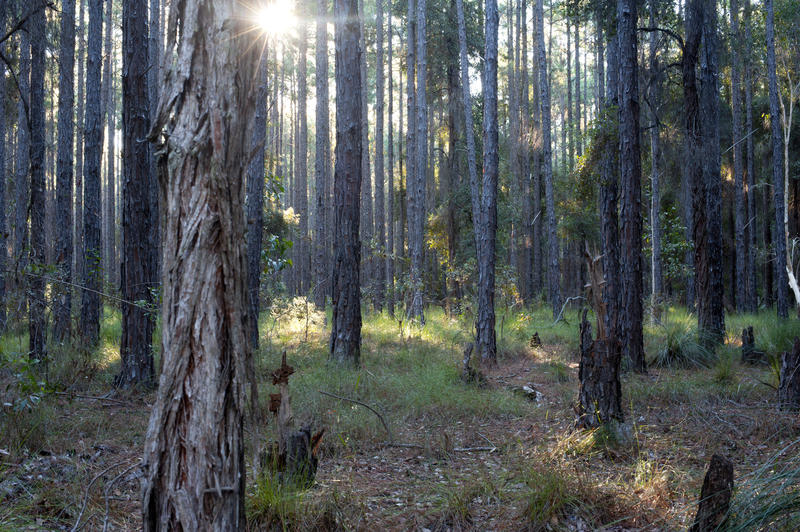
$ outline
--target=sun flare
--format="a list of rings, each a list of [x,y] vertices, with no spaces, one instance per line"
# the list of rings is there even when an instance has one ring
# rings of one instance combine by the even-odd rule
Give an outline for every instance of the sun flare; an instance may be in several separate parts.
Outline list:
[[[285,35],[291,32],[296,25],[297,21],[297,17],[294,11],[294,2],[291,0],[271,0],[266,4],[255,12],[255,22],[258,27],[268,35],[273,36],[278,36]]]

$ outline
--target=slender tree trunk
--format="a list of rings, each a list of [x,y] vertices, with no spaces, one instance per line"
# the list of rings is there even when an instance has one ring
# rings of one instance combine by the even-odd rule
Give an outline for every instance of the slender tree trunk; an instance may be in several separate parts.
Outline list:
[[[28,27],[30,34],[31,57],[29,111],[30,127],[30,165],[31,169],[30,208],[31,231],[30,236],[30,263],[35,273],[43,271],[46,265],[45,220],[45,194],[46,188],[45,165],[45,104],[44,97],[46,32],[46,18],[44,1],[38,0],[34,6],[34,10],[29,19]],[[45,315],[45,285],[43,277],[35,275],[30,278],[29,307],[29,355],[36,360],[44,360],[46,356],[45,345],[46,328]]]
[[[740,44],[739,27],[738,0],[730,0],[730,18],[732,39],[731,52],[731,89],[732,133],[735,207],[735,238],[736,270],[735,289],[737,310],[742,311],[749,310],[747,294],[748,277],[747,272],[747,247],[745,231],[748,216],[745,203],[744,172],[742,157],[742,147],[740,142],[742,138],[740,85],[740,69],[739,48]]]
[[[16,287],[19,292],[17,296],[21,303],[20,313],[24,311],[24,288],[27,284],[27,279],[20,275],[27,264],[26,250],[28,246],[28,210],[30,197],[29,178],[29,173],[31,161],[31,135],[28,111],[30,100],[31,42],[29,24],[25,23],[19,33],[19,72],[17,78],[20,98],[18,104],[16,169],[15,184],[16,194],[13,255],[15,264],[14,268],[17,273]]]
[[[158,109],[160,94],[160,77],[162,73],[161,54],[163,48],[162,25],[166,21],[162,15],[162,10],[169,0],[149,0],[148,52],[149,56],[149,67],[147,80],[151,122],[155,120]],[[151,186],[150,191],[150,210],[154,217],[153,223],[152,238],[154,246],[157,251],[155,258],[155,267],[152,273],[153,277],[151,282],[155,283],[159,282],[160,276],[162,230],[161,221],[162,217],[158,186]],[[153,147],[149,146],[148,158],[150,167],[150,174],[155,180],[157,175],[156,158]]]
[[[772,150],[773,182],[773,190],[776,226],[776,235],[773,239],[775,246],[775,266],[777,290],[776,302],[777,306],[777,315],[782,318],[788,317],[788,281],[786,269],[786,241],[782,233],[785,207],[784,201],[783,162],[781,150],[782,133],[780,123],[775,53],[774,16],[773,0],[765,0],[766,16],[767,70],[769,89],[769,98]]]
[[[751,15],[750,0],[745,0],[744,14],[745,20],[745,56],[744,67],[745,119],[747,167],[747,174],[746,195],[748,219],[746,224],[747,244],[747,261],[748,283],[747,293],[748,301],[747,311],[754,312],[758,311],[758,289],[756,263],[757,241],[756,191],[755,158],[753,135],[752,100],[752,50]]]
[[[375,276],[373,304],[378,312],[382,311],[385,296],[386,284],[386,263],[383,259],[385,252],[384,242],[386,237],[385,226],[385,203],[384,184],[385,180],[384,161],[384,37],[383,0],[377,0],[377,12],[376,16],[377,38],[376,65],[376,101],[375,112],[376,116],[375,133],[375,226],[377,253],[375,261]]]
[[[702,169],[705,192],[706,239],[705,241],[708,277],[707,293],[697,295],[705,300],[702,310],[699,314],[699,329],[708,336],[708,340],[721,343],[724,339],[725,330],[723,296],[723,257],[721,208],[722,192],[720,171],[718,69],[717,62],[718,38],[716,6],[715,0],[704,0],[702,31],[703,40],[701,68],[702,83],[701,88],[700,116],[703,134],[703,146]]]
[[[260,47],[260,63],[257,74],[258,84],[253,120],[253,134],[250,148],[256,153],[248,167],[246,188],[247,210],[247,236],[248,288],[248,335],[253,351],[259,347],[259,337],[258,324],[260,308],[261,260],[264,217],[264,192],[265,166],[268,87],[268,56],[264,47]]]
[[[534,17],[531,41],[533,64],[533,127],[531,131],[532,154],[533,204],[532,208],[533,218],[533,287],[536,295],[541,296],[543,289],[543,251],[542,244],[543,216],[541,198],[542,185],[541,180],[542,176],[541,160],[542,152],[541,145],[542,135],[541,102],[540,87],[539,82],[541,65],[538,52],[538,16],[534,6],[533,11]]]
[[[328,66],[328,40],[327,27],[328,5],[326,0],[317,0],[316,47],[316,77],[315,174],[315,205],[316,203],[315,249],[314,302],[319,309],[325,308],[329,272],[328,243],[327,234],[329,222],[328,215],[329,206],[327,196],[329,182],[328,162],[330,155]]]
[[[621,224],[621,256],[622,306],[620,314],[620,327],[623,355],[629,357],[636,372],[646,373],[646,364],[643,345],[642,272],[641,256],[642,246],[641,179],[641,160],[639,138],[639,115],[636,23],[637,19],[637,8],[635,0],[618,0],[617,6],[619,49],[619,97],[620,173],[622,193]]]
[[[652,304],[657,305],[660,301],[663,291],[663,275],[661,245],[661,225],[660,221],[661,203],[661,148],[660,139],[659,108],[661,104],[661,67],[658,57],[658,32],[651,32],[649,44],[650,64],[650,72],[651,76],[649,101],[651,113],[650,137],[651,145],[651,197],[650,216],[652,253],[651,254],[651,282]],[[655,27],[657,18],[657,0],[650,0],[649,5],[650,27]]]
[[[388,109],[388,180],[387,203],[386,273],[387,283],[387,309],[390,317],[394,317],[394,307],[395,297],[394,290],[395,260],[396,254],[394,246],[395,236],[394,173],[394,122],[393,81],[393,40],[392,5],[387,10],[388,23],[387,46]]]
[[[574,35],[575,49],[575,119],[574,127],[575,127],[576,150],[577,156],[581,157],[583,153],[582,144],[581,122],[582,118],[582,106],[581,102],[582,98],[581,87],[580,45],[580,21],[577,17],[575,20],[575,31]]]
[[[298,71],[298,127],[296,173],[298,197],[296,199],[296,209],[299,219],[299,252],[297,256],[298,260],[296,264],[299,269],[298,286],[300,294],[307,295],[311,286],[310,266],[309,225],[307,151],[308,128],[307,117],[307,46],[308,36],[306,18],[301,15],[299,24]],[[306,8],[307,0],[303,0],[299,5],[304,12]]]
[[[7,206],[6,195],[7,168],[6,161],[6,135],[7,129],[6,112],[0,112],[0,335],[6,331],[6,286],[7,248],[6,211]],[[8,10],[7,2],[0,2],[0,33],[6,33],[6,21]],[[5,63],[0,62],[0,94],[7,95]],[[68,16],[70,0],[62,8],[62,17]],[[69,36],[62,28],[62,51]],[[73,40],[74,38],[74,2],[72,6]],[[3,42],[0,46],[0,52],[6,53],[7,48]],[[74,49],[71,57],[74,61]],[[71,92],[71,84],[70,88],[67,92]],[[64,10],[68,14],[63,14]]]
[[[254,105],[257,49],[246,42],[244,23],[236,14],[241,8],[236,0],[195,0],[171,5],[167,55],[179,58],[164,72],[164,92],[180,96],[160,105],[153,133],[160,133],[159,178],[165,204],[165,240],[163,250],[163,369],[148,428],[144,455],[143,530],[243,530],[246,524],[243,416],[250,349],[247,337],[247,295],[244,197],[246,168],[252,140],[249,124]],[[146,82],[142,71],[141,96],[146,99]],[[207,128],[195,128],[203,116],[207,118]],[[175,445],[175,434],[180,434],[182,445]]]
[[[113,90],[113,47],[112,40],[113,10],[114,0],[106,0],[106,11],[104,33],[104,50],[102,84],[102,128],[109,127],[106,136],[106,165],[104,195],[101,201],[102,208],[101,221],[102,225],[103,267],[103,275],[106,285],[113,286],[115,282],[113,271],[114,258],[113,257],[115,226],[113,212],[114,204],[114,118],[111,109],[111,102],[114,97]]]
[[[409,243],[411,263],[410,275],[411,301],[408,310],[408,317],[424,325],[424,294],[423,277],[424,263],[423,242],[424,238],[427,165],[428,118],[426,89],[427,59],[426,0],[416,0],[415,34],[415,56],[416,92],[414,101],[415,105],[415,130],[414,140],[413,179],[407,179],[407,187],[409,194]]]
[[[485,6],[485,37],[483,98],[484,102],[483,125],[483,171],[481,205],[481,215],[482,227],[480,228],[481,254],[479,261],[478,300],[477,338],[478,350],[484,363],[496,363],[497,349],[496,345],[494,300],[495,292],[495,263],[497,216],[497,193],[499,157],[498,152],[497,79],[499,13],[496,0],[487,0]]]
[[[152,293],[157,249],[151,236],[156,230],[156,213],[152,211],[150,189],[156,186],[155,177],[150,174],[149,145],[141,140],[147,137],[151,125],[148,83],[148,47],[147,0],[123,0],[123,133],[122,232],[123,260],[121,266],[121,291],[123,300],[142,302],[151,306],[154,302]],[[135,385],[151,386],[154,380],[154,368],[152,346],[154,319],[152,312],[138,305],[123,304],[122,308],[121,369],[116,384],[125,387]]]
[[[84,240],[83,227],[84,220],[83,213],[83,182],[85,135],[85,91],[86,85],[85,68],[86,50],[84,20],[85,16],[85,6],[86,0],[76,0],[79,7],[77,34],[77,84],[76,129],[75,171],[73,254],[74,259],[73,270],[73,279],[81,283],[85,278],[85,267],[83,245]]]
[[[523,297],[526,304],[531,306],[535,292],[535,288],[533,268],[534,262],[533,253],[535,216],[531,186],[531,166],[532,136],[528,60],[527,0],[521,0],[519,10],[521,46],[519,61],[521,67],[520,74],[520,83],[522,88],[521,99],[521,112],[522,146],[520,155],[523,181],[522,194],[523,246],[522,255]]]
[[[566,92],[567,96],[566,111],[566,121],[563,125],[567,140],[566,145],[567,150],[566,167],[568,172],[572,174],[574,167],[575,153],[574,149],[575,145],[574,138],[574,125],[575,125],[573,113],[572,70],[571,22],[568,18],[566,24],[567,43],[566,52]],[[569,289],[569,283],[565,283],[567,289]]]
[[[542,124],[542,164],[545,183],[548,247],[548,275],[549,295],[554,319],[557,318],[561,306],[559,256],[559,243],[558,243],[553,179],[551,130],[550,89],[548,80],[547,59],[545,55],[543,11],[542,0],[538,0],[536,9],[539,67],[539,83]]]
[[[360,271],[361,243],[359,236],[359,222],[362,169],[362,101],[361,56],[363,52],[359,43],[360,23],[358,11],[358,0],[335,0],[334,9],[335,23],[336,127],[336,158],[334,175],[335,227],[337,232],[334,240],[335,254],[332,285],[333,306],[330,357],[340,363],[359,365],[361,338]]]
[[[373,256],[371,248],[374,236],[373,198],[372,191],[372,179],[370,165],[369,136],[369,110],[368,101],[369,91],[365,88],[361,91],[362,119],[362,126],[361,130],[362,138],[361,143],[363,148],[361,153],[362,161],[361,198],[360,226],[361,230],[362,250],[366,250],[366,256],[361,268],[362,273],[361,277],[366,287],[374,288]],[[367,87],[368,83],[366,51],[364,6],[365,0],[358,0],[359,6],[359,40],[362,54],[360,58],[361,79],[363,87]]]
[[[60,27],[58,128],[57,182],[57,228],[56,265],[60,279],[67,283],[71,283],[73,279],[72,260],[73,256],[72,217],[73,159],[74,125],[73,119],[74,105],[75,13],[75,0],[63,0]],[[69,338],[71,330],[72,289],[70,285],[54,284],[53,313],[54,318],[53,335],[57,342],[63,342]]]
[[[81,308],[81,331],[84,345],[91,350],[99,340],[100,302],[102,254],[100,212],[101,180],[100,171],[102,151],[101,90],[102,51],[102,25],[103,21],[102,0],[89,0],[88,56],[86,74],[86,94],[84,164],[84,254],[84,285],[86,289],[82,291]]]
[[[600,205],[602,229],[603,261],[605,283],[603,290],[604,301],[606,305],[606,333],[610,343],[620,342],[622,297],[620,263],[619,223],[618,212],[619,193],[618,191],[620,163],[618,156],[617,143],[610,142],[603,155],[602,166],[602,178],[600,194]],[[619,96],[619,40],[613,28],[608,36],[607,47],[607,59],[608,63],[604,118],[613,127],[615,121],[618,125],[619,116],[613,111],[618,106]]]

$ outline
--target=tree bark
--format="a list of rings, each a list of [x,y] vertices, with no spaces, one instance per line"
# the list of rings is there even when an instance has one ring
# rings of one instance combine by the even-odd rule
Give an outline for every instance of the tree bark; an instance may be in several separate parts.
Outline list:
[[[148,39],[149,67],[147,80],[151,122],[155,121],[159,103],[160,93],[160,78],[162,73],[161,54],[163,47],[163,28],[162,23],[166,22],[162,12],[168,0],[149,0],[150,7],[149,14]],[[161,259],[160,255],[162,236],[161,218],[162,218],[159,190],[157,183],[150,190],[150,210],[154,217],[152,235],[153,244],[156,251],[152,282],[157,283],[160,278],[160,269]],[[148,156],[150,168],[149,172],[153,179],[157,180],[158,171],[156,164],[156,157],[152,146],[148,146],[150,152]]]
[[[17,78],[19,94],[17,125],[17,137],[15,191],[16,195],[15,212],[13,256],[16,279],[15,285],[19,293],[17,297],[24,301],[24,288],[27,284],[27,280],[20,275],[27,263],[26,250],[28,246],[28,209],[30,197],[29,174],[31,159],[31,135],[28,111],[30,101],[31,43],[29,28],[30,21],[26,21],[19,33],[19,72]],[[21,309],[24,313],[24,303]]]
[[[334,0],[335,28],[336,116],[336,157],[334,177],[335,224],[336,232],[334,242],[335,254],[332,292],[333,306],[330,357],[336,362],[358,365],[360,361],[361,332],[360,275],[361,242],[359,236],[359,222],[362,169],[362,101],[361,58],[362,50],[359,43],[359,27],[358,0]]]
[[[551,127],[550,90],[544,39],[543,5],[541,0],[537,0],[536,17],[538,43],[539,73],[539,84],[542,126],[542,170],[544,174],[547,218],[548,260],[548,278],[550,302],[553,310],[553,319],[557,318],[561,306],[559,256],[559,249],[555,211],[555,203],[553,181]]]
[[[362,110],[361,114],[362,124],[361,132],[362,136],[361,145],[362,168],[360,220],[362,246],[362,250],[366,250],[364,262],[361,266],[361,276],[365,286],[370,288],[374,280],[373,269],[373,259],[371,247],[374,236],[374,222],[372,184],[372,179],[370,165],[369,138],[369,108],[368,101],[369,91],[365,87],[361,92],[361,99]],[[359,40],[362,53],[360,67],[362,86],[366,87],[368,83],[365,33],[364,0],[359,0]]]
[[[45,3],[40,0],[34,4],[34,10],[28,21],[28,28],[30,33],[31,55],[29,113],[30,125],[30,221],[30,264],[33,268],[34,275],[30,278],[29,307],[29,355],[35,360],[44,360],[46,356],[45,287],[44,278],[40,275],[46,267],[45,216],[45,196],[46,188],[45,165],[45,100],[44,91],[45,69],[46,27]]]
[[[89,349],[94,348],[99,339],[100,303],[102,257],[100,211],[101,180],[100,171],[102,151],[101,95],[102,45],[102,27],[103,19],[102,0],[89,0],[88,55],[86,73],[86,103],[85,120],[83,213],[84,217],[84,285],[86,289],[82,291],[81,314],[81,327],[83,343]]]
[[[74,224],[73,239],[73,279],[82,283],[85,277],[85,270],[83,244],[83,182],[85,135],[85,90],[86,86],[85,67],[86,52],[84,20],[85,0],[76,0],[79,7],[77,30],[77,79],[76,128],[74,212],[73,220]]]
[[[733,476],[734,472],[732,463],[723,456],[714,454],[712,458],[702,486],[698,511],[689,532],[702,532],[720,530],[723,526],[728,514],[734,481]]]
[[[783,176],[783,159],[781,150],[782,134],[780,123],[780,117],[776,71],[773,0],[765,0],[766,16],[767,72],[768,77],[773,177],[773,193],[775,210],[776,230],[776,236],[773,240],[775,245],[775,268],[777,289],[776,300],[777,315],[782,318],[788,317],[788,280],[786,270],[786,242],[782,235],[785,209],[783,191],[784,187]]]
[[[736,270],[735,289],[737,310],[741,311],[750,310],[748,301],[747,248],[745,229],[748,217],[747,206],[745,202],[744,172],[741,141],[742,137],[740,81],[740,67],[739,48],[741,44],[739,32],[739,7],[738,0],[730,0],[731,48],[731,98],[732,120],[733,167],[734,175],[735,217],[735,238]]]
[[[257,75],[258,83],[254,113],[253,134],[250,147],[255,153],[248,167],[246,188],[247,208],[247,251],[248,273],[248,335],[253,351],[259,347],[258,323],[260,307],[261,261],[264,218],[264,193],[266,138],[268,94],[268,67],[266,43],[260,49],[260,62]]]
[[[650,62],[650,88],[649,101],[652,121],[650,125],[651,157],[651,198],[650,213],[651,237],[651,285],[652,301],[655,317],[655,306],[659,304],[663,290],[663,274],[661,248],[661,225],[660,221],[661,201],[661,155],[659,113],[659,107],[661,103],[661,67],[658,58],[658,32],[651,32],[649,46]],[[649,5],[650,27],[655,27],[657,15],[657,0],[650,0]]]
[[[706,292],[697,294],[704,302],[698,315],[700,331],[708,341],[719,343],[724,341],[725,327],[723,297],[724,288],[723,275],[722,216],[721,212],[722,190],[720,163],[720,154],[718,70],[718,38],[716,4],[714,0],[703,0],[702,46],[701,72],[700,117],[703,131],[702,170],[705,199],[704,205],[706,220],[705,255],[708,279],[704,287]]]
[[[745,113],[745,129],[747,136],[746,146],[747,164],[747,173],[746,196],[748,219],[746,224],[747,246],[747,267],[748,281],[747,285],[748,311],[755,313],[758,309],[758,286],[756,264],[758,225],[756,213],[756,184],[752,108],[752,52],[751,11],[750,0],[745,0],[744,12],[745,30],[745,59],[743,67],[744,73]]]
[[[619,376],[620,360],[621,362],[620,345],[616,339],[599,336],[595,341],[592,337],[591,326],[587,319],[585,310],[580,326],[581,336],[581,356],[579,370],[580,391],[578,401],[576,426],[580,428],[594,428],[611,421],[623,421],[621,386]]]
[[[178,58],[164,71],[164,91],[176,98],[162,99],[151,135],[159,141],[159,178],[166,209],[163,255],[163,366],[159,388],[149,423],[144,453],[143,530],[242,530],[245,525],[245,474],[243,420],[248,354],[244,193],[247,161],[252,139],[249,123],[254,104],[257,51],[246,41],[244,23],[236,14],[240,8],[238,0],[195,0],[171,5],[167,56]],[[147,85],[140,79],[142,96]]]
[[[6,210],[8,203],[6,199],[7,166],[6,162],[6,133],[7,129],[6,112],[0,112],[0,335],[6,331],[6,288],[7,248]],[[6,33],[6,21],[8,9],[7,2],[0,2],[0,33]],[[0,94],[7,95],[5,63],[0,62]],[[74,2],[72,6],[73,32],[74,37]],[[0,51],[6,52],[7,48],[4,44],[0,44]],[[62,13],[69,10],[69,5],[65,5],[62,9]],[[66,44],[62,40],[62,47]],[[68,35],[62,38],[67,39]],[[64,35],[64,29],[61,34]]]
[[[498,37],[499,15],[496,0],[487,0],[485,6],[485,40],[483,97],[484,101],[483,124],[483,172],[481,205],[483,225],[480,232],[482,254],[479,260],[477,341],[482,363],[496,364],[497,354],[494,305],[495,287],[495,262],[497,219],[497,194],[499,158],[498,145],[497,88]]]
[[[328,5],[326,0],[317,0],[316,47],[316,77],[315,174],[315,198],[316,212],[314,264],[314,303],[320,310],[325,308],[327,289],[330,285],[328,279],[329,273],[328,244],[327,234],[329,222],[328,216],[329,204],[327,193],[329,186],[328,162],[330,155],[328,65],[328,40],[327,27]]]
[[[306,19],[303,13],[306,9],[308,1],[304,0],[297,3],[302,14],[299,20],[298,73],[298,129],[296,171],[297,187],[296,210],[299,220],[299,251],[295,265],[299,274],[299,293],[308,296],[311,288],[310,261],[311,254],[309,232],[308,183],[308,173],[307,162],[308,142],[307,99],[308,90],[307,77],[307,50],[308,35]]]
[[[387,41],[387,67],[388,89],[388,180],[387,203],[387,237],[386,247],[387,309],[391,318],[395,316],[395,296],[394,291],[395,261],[396,253],[394,245],[395,241],[395,206],[394,201],[395,197],[394,186],[394,113],[393,90],[393,37],[392,6],[387,10],[388,26]]]
[[[375,113],[376,117],[375,130],[375,230],[377,258],[375,260],[373,305],[378,312],[382,311],[385,296],[386,282],[386,276],[385,249],[384,245],[386,236],[385,227],[385,202],[384,183],[385,179],[384,160],[384,92],[385,88],[384,79],[384,39],[383,0],[377,0],[376,26],[377,30],[376,71],[376,100]]]
[[[782,410],[796,411],[800,410],[800,338],[795,337],[793,345],[790,351],[783,353],[781,358],[780,377],[778,392],[779,405]]]
[[[114,171],[114,146],[115,112],[113,82],[113,59],[114,55],[112,39],[113,11],[114,0],[106,0],[106,10],[102,83],[102,112],[103,128],[108,127],[106,137],[106,168],[104,196],[101,202],[102,206],[102,216],[103,276],[107,286],[116,286],[116,279],[114,274],[115,262],[114,257],[116,225],[114,211],[114,202],[115,198],[114,187],[115,176]]]
[[[424,325],[424,290],[423,281],[424,257],[423,243],[424,239],[427,165],[428,118],[426,89],[427,63],[426,0],[416,0],[415,34],[415,68],[416,80],[415,109],[415,136],[413,181],[408,179],[407,186],[409,193],[409,212],[414,215],[409,217],[409,241],[411,264],[410,274],[411,300],[408,310],[408,317]]]
[[[622,193],[621,224],[621,236],[622,306],[620,310],[620,327],[623,355],[630,358],[634,371],[644,373],[646,369],[643,343],[642,274],[641,254],[642,248],[641,176],[641,162],[639,136],[639,114],[636,22],[637,18],[636,0],[618,0],[617,5],[619,50],[619,97],[620,173]]]

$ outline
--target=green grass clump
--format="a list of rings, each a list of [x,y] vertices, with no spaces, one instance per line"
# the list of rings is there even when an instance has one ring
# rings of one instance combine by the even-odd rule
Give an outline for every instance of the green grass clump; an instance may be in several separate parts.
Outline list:
[[[716,354],[700,336],[696,326],[688,320],[670,320],[665,323],[655,335],[658,340],[655,356],[651,364],[657,367],[676,368],[691,368],[710,367],[716,359]]]
[[[525,472],[523,478],[526,488],[522,496],[524,516],[532,530],[544,530],[553,520],[557,520],[570,510],[578,506],[581,502],[580,498],[568,483],[564,474],[560,472],[535,468],[532,468]]]

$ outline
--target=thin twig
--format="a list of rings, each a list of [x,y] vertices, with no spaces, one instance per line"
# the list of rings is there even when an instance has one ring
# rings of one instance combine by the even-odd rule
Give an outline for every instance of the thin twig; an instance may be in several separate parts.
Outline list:
[[[392,433],[382,414],[375,409],[371,406],[361,401],[341,396],[331,393],[325,391],[319,390],[319,393],[327,396],[346,401],[363,406],[374,413],[379,419],[383,425],[389,437],[389,441],[393,443],[394,438]]]
[[[81,520],[87,506],[91,488],[98,479],[109,471],[125,463],[126,462],[120,462],[110,466],[99,473],[92,479],[86,488],[83,499],[82,506],[75,524],[71,530],[71,532],[76,532],[80,529],[79,526]]]
[[[107,532],[108,528],[109,508],[109,492],[111,488],[118,480],[130,471],[141,464],[141,462],[137,462],[126,469],[120,473],[106,485],[104,489],[105,509],[105,513],[103,523],[103,532]]]
[[[568,298],[567,298],[562,307],[554,322],[553,321],[553,326],[560,322],[561,321],[564,311],[567,305],[574,300],[585,299],[583,296],[573,296]]]
[[[130,404],[126,402],[119,400],[111,398],[99,396],[90,396],[78,394],[74,394],[63,392],[55,392],[54,391],[55,395],[64,396],[72,398],[76,398],[88,400],[105,401],[124,406],[130,406]]]

